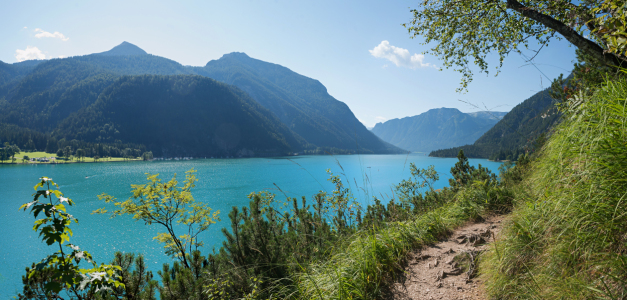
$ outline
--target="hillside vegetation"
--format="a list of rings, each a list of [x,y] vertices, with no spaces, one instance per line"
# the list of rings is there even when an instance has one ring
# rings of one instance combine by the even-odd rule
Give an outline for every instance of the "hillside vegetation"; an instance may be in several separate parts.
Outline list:
[[[346,149],[362,153],[401,153],[396,147],[382,141],[370,132],[354,115],[345,103],[339,101],[328,94],[326,87],[318,81],[296,73],[280,65],[265,62],[251,58],[243,53],[230,53],[217,60],[211,61],[203,68],[193,68],[197,73],[238,87],[246,92],[263,106],[271,111],[287,126],[310,143],[319,147]]]
[[[519,104],[510,111],[497,123],[480,137],[473,143],[457,147],[433,151],[428,155],[436,157],[455,157],[462,148],[468,157],[477,158],[485,158],[505,160],[516,160],[520,154],[532,152],[537,148],[537,141],[541,144],[553,126],[559,122],[560,118],[560,114],[555,106],[555,100],[550,97],[550,87],[536,94]]]
[[[399,153],[403,151],[379,139],[361,124],[346,105],[330,96],[320,82],[295,73],[285,67],[253,59],[242,53],[227,54],[220,60],[210,62],[204,67],[187,67],[169,59],[148,54],[137,46],[125,42],[108,51],[89,55],[43,61],[32,61],[13,64],[0,63],[0,123],[19,127],[21,132],[27,129],[45,137],[108,145],[126,143],[139,144],[158,155],[238,155],[244,153],[259,155],[285,155],[296,152],[313,154],[336,153]],[[178,116],[161,113],[156,119],[148,118],[146,112],[154,108],[144,94],[138,92],[148,89],[147,81],[138,78],[132,85],[122,90],[116,87],[124,76],[138,76],[143,75],[160,75],[164,76],[193,75],[212,78],[231,86],[237,98],[246,99],[247,103],[241,107],[246,113],[233,115],[229,122],[243,132],[258,133],[254,148],[252,140],[244,141],[238,151],[226,151],[215,143],[198,142],[194,139],[182,139],[172,130],[181,126],[162,128],[156,126],[123,133],[124,139],[106,133],[113,125],[124,121],[117,119],[126,114],[111,115],[111,111],[96,111],[106,106],[93,104],[111,88],[117,89],[116,97],[128,99],[136,97],[133,102],[145,103],[143,110],[135,106],[132,116],[141,116],[146,124],[162,124],[175,122],[184,111],[184,106],[173,110]],[[235,107],[227,107],[231,100],[227,94],[210,94],[217,90],[205,89],[192,91],[194,99],[212,99],[213,108],[222,101],[231,112]],[[218,110],[213,110],[202,118],[196,118],[195,122],[205,129],[218,126]],[[0,135],[0,143],[7,142],[30,150],[29,138],[12,135]],[[78,124],[77,120],[84,119],[86,113],[109,116]],[[166,97],[188,97],[185,87],[177,86],[177,92]],[[264,122],[257,117],[246,119],[246,114],[263,116]],[[275,140],[283,140],[284,147],[273,144]],[[101,134],[96,134],[107,124],[109,128]],[[97,123],[106,119],[113,124]],[[216,95],[225,96],[225,99],[215,99]],[[269,140],[262,142],[258,139],[267,137]],[[169,81],[181,80],[178,76]],[[204,138],[213,133],[206,132]],[[188,111],[192,115],[198,112]]]
[[[60,138],[75,139],[91,142],[111,142],[118,140],[143,144],[157,156],[231,156],[280,155],[293,151],[300,151],[303,147],[304,141],[299,137],[294,135],[269,112],[237,88],[200,76],[163,76],[146,75],[121,77],[103,91],[93,104],[82,109],[66,119],[59,126]]]
[[[627,226],[627,205],[624,200],[627,195],[627,152],[624,147],[627,142],[627,80],[606,81],[591,97],[579,92],[563,106],[564,118],[535,161],[527,169],[524,182],[518,188],[515,209],[501,239],[495,245],[485,260],[483,271],[490,295],[496,299],[623,299],[627,296]]]

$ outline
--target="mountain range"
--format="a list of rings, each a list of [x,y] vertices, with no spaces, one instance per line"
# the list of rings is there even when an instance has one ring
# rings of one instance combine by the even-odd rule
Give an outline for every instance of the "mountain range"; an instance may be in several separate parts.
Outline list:
[[[432,109],[424,113],[415,116],[389,120],[383,123],[377,123],[372,130],[378,137],[400,148],[415,152],[430,152],[434,150],[470,144],[475,141],[496,124],[507,112],[495,112],[487,111],[468,113],[464,113],[454,108],[439,108],[437,109]]]
[[[550,97],[549,88],[535,94],[516,106],[497,123],[473,143],[431,152],[429,156],[442,157],[455,157],[463,149],[466,156],[477,158],[487,158],[501,160],[516,160],[520,154],[534,151],[542,145],[547,135],[560,120],[561,115],[554,104],[555,100]]]
[[[19,132],[42,132],[55,139],[76,140],[94,143],[133,143],[143,145],[158,156],[198,156],[219,155],[234,156],[283,155],[295,152],[316,153],[400,153],[402,150],[378,138],[358,121],[346,104],[333,98],[319,81],[298,74],[282,66],[254,59],[243,53],[230,53],[201,67],[184,66],[172,60],[149,54],[135,45],[125,42],[108,51],[89,55],[43,61],[29,61],[12,64],[0,63],[0,122],[26,129]],[[7,141],[8,137],[0,136],[0,140]]]

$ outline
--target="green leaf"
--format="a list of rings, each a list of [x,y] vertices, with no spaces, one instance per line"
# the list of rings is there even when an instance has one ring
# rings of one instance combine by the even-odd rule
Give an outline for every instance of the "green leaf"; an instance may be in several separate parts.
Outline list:
[[[55,293],[57,293],[61,291],[62,289],[62,284],[58,282],[52,281],[45,284],[44,289],[47,291],[51,291]]]

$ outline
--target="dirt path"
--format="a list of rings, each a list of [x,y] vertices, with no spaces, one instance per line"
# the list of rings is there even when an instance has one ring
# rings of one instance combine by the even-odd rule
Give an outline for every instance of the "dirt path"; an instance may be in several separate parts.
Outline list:
[[[492,242],[501,228],[502,216],[491,216],[482,222],[469,224],[454,231],[449,238],[429,247],[424,248],[411,254],[405,267],[406,276],[393,286],[391,299],[407,300],[430,299],[486,299],[481,289],[481,282],[473,277],[475,269],[475,257],[487,248],[487,243]]]

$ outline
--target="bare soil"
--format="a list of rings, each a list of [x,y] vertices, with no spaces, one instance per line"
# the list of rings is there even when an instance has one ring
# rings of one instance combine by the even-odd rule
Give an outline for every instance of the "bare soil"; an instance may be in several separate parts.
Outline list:
[[[475,277],[477,256],[488,248],[487,244],[493,242],[500,229],[504,216],[490,216],[482,222],[468,224],[455,230],[448,238],[434,245],[410,253],[405,268],[404,276],[393,285],[389,299],[409,300],[428,299],[486,299],[482,289],[482,282]]]

